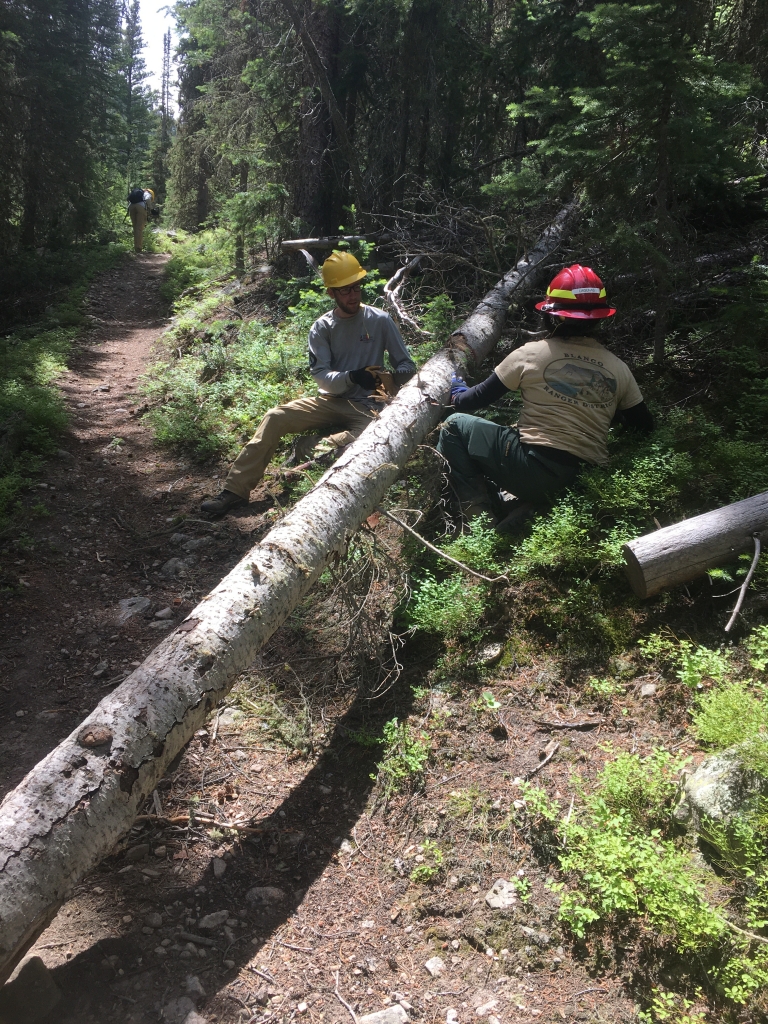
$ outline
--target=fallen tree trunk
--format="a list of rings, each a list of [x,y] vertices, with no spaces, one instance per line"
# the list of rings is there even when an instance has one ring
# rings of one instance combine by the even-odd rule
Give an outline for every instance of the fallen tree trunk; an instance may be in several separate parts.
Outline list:
[[[0,805],[0,984],[55,914],[70,888],[102,859],[128,829],[170,763],[305,594],[333,558],[344,554],[349,541],[398,477],[408,458],[440,419],[454,369],[488,354],[498,340],[512,295],[525,295],[562,239],[574,209],[564,209],[527,256],[484,299],[453,338],[453,345],[435,355],[314,487],[147,658],[70,736],[44,758]]]
[[[768,491],[757,495],[656,531],[627,543],[622,549],[626,564],[625,570],[633,590],[638,597],[644,598],[652,596],[665,588],[689,582],[709,569],[720,566],[753,549],[753,534],[768,531]]]

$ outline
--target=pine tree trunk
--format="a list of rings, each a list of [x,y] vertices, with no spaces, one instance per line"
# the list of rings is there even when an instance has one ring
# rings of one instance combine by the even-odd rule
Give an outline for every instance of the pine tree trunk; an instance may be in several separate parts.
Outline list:
[[[349,541],[400,474],[405,463],[441,416],[454,368],[462,369],[469,358],[480,362],[498,342],[511,299],[528,293],[543,273],[539,268],[559,245],[572,219],[573,206],[563,210],[531,251],[489,292],[445,348],[435,355],[316,485],[117,689],[108,695],[79,727],[34,768],[0,806],[0,984],[51,919],[72,886],[105,857],[125,833],[169,765],[266,642],[314,584],[331,559],[344,555]]]

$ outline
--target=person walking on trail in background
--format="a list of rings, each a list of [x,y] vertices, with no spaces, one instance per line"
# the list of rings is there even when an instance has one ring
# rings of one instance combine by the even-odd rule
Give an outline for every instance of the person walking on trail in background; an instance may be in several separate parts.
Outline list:
[[[606,442],[611,424],[617,422],[646,434],[653,430],[654,422],[630,369],[595,337],[603,319],[614,316],[616,309],[609,305],[602,281],[591,268],[575,264],[560,271],[548,286],[546,299],[536,304],[551,331],[546,338],[525,344],[511,352],[485,381],[470,388],[462,378],[453,374],[450,397],[455,412],[442,423],[437,449],[447,459],[449,480],[466,519],[485,514],[501,533],[516,526],[534,506],[546,505],[574,480],[583,466],[605,464],[609,458]],[[523,403],[517,426],[505,427],[469,414],[519,389]],[[518,499],[508,516],[496,525],[499,488]]]
[[[150,212],[154,204],[154,194],[152,190],[137,187],[131,190],[128,195],[128,214],[132,222],[134,241],[134,252],[142,252],[144,229],[148,220]]]
[[[295,400],[269,410],[251,439],[241,451],[230,470],[220,495],[202,502],[201,510],[216,516],[247,503],[252,489],[259,483],[281,440],[285,435],[320,431],[310,441],[337,453],[357,438],[375,417],[377,408],[415,373],[416,369],[395,323],[387,313],[361,302],[361,282],[367,273],[351,253],[334,251],[323,263],[321,273],[328,294],[335,302],[335,308],[318,318],[310,329],[308,343],[310,373],[319,387],[319,395]],[[392,367],[392,373],[382,370],[385,352]]]

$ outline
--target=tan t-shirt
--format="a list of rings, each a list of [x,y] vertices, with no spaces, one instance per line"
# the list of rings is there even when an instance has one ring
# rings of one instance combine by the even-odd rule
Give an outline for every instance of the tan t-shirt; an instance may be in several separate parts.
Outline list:
[[[528,343],[512,352],[494,370],[508,390],[521,390],[523,407],[518,424],[521,440],[531,444],[548,446],[567,451],[591,463],[603,464],[609,460],[606,442],[611,421],[616,411],[631,408],[644,400],[633,375],[626,364],[593,338],[585,337],[574,338],[555,337]]]

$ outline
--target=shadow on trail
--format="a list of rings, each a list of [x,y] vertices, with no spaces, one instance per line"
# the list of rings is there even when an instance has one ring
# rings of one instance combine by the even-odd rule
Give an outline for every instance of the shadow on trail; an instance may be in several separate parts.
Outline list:
[[[85,1022],[139,1024],[157,1021],[162,1006],[185,994],[185,976],[197,974],[206,990],[206,1005],[250,963],[301,906],[305,893],[325,872],[345,837],[351,836],[368,803],[381,749],[356,745],[347,738],[350,729],[358,728],[366,700],[359,697],[337,723],[329,746],[292,792],[266,817],[249,823],[262,832],[233,845],[224,876],[215,880],[210,864],[201,877],[184,879],[167,874],[150,887],[137,879],[138,871],[117,874],[124,861],[107,864],[83,884],[107,888],[113,906],[124,898],[134,906],[143,900],[165,916],[163,928],[151,937],[141,933],[142,921],[134,921],[129,934],[103,940],[50,973],[65,995],[56,1010],[40,1024],[81,1024]],[[241,923],[231,943],[217,927],[205,958],[176,948],[163,957],[154,950],[164,937],[171,938],[181,924],[187,933],[201,934],[195,925],[185,925],[186,916],[197,918],[226,908]],[[253,972],[237,992],[251,1004],[265,980]],[[303,943],[308,947],[322,946],[324,940],[308,927]],[[410,695],[404,691],[398,698],[398,714],[408,715]],[[264,893],[259,900],[251,890],[272,887],[281,893]],[[337,932],[335,921],[326,919],[323,932]],[[224,968],[223,960],[233,961],[233,967]],[[177,900],[184,905],[170,908]]]

